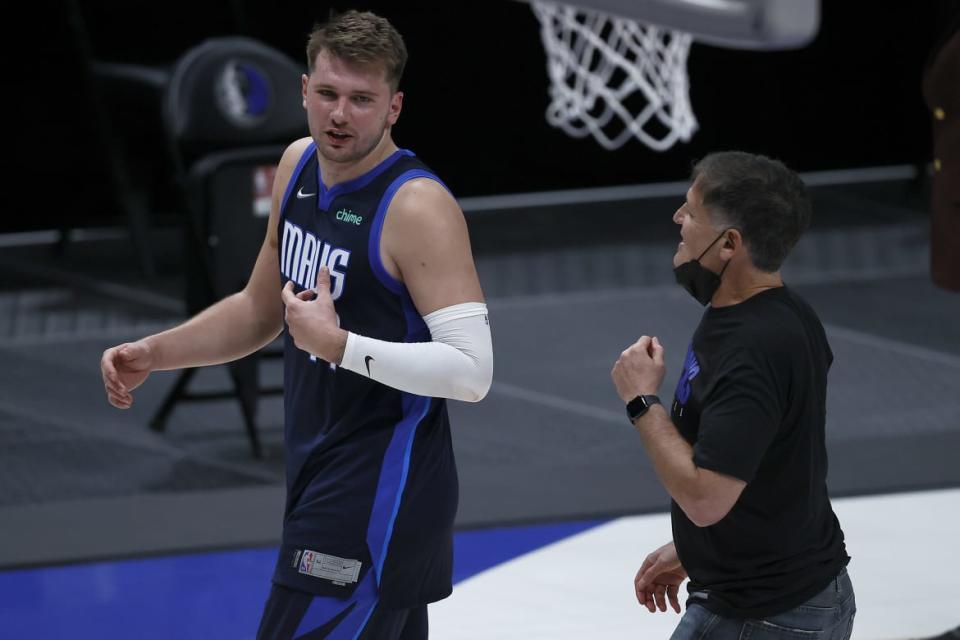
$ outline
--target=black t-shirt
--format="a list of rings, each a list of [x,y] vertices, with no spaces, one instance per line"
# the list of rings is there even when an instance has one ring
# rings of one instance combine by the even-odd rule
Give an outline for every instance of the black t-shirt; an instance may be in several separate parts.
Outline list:
[[[825,412],[827,373],[833,357],[822,326],[812,309],[788,288],[782,286],[759,293],[737,305],[707,310],[693,337],[675,395],[671,416],[680,433],[693,447],[695,465],[744,480],[748,484],[729,513],[714,526],[696,527],[674,501],[672,508],[673,536],[679,556],[690,577],[688,604],[698,603],[721,615],[740,618],[772,616],[803,603],[824,588],[849,560],[839,523],[831,507],[826,486]]]

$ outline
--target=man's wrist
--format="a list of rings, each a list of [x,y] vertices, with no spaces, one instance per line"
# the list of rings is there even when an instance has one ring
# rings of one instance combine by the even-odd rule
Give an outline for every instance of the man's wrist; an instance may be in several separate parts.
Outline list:
[[[164,365],[163,360],[164,356],[162,348],[159,343],[158,334],[154,334],[140,339],[145,344],[150,357],[150,370],[155,371],[164,370]]]
[[[653,406],[646,412],[633,420],[631,422],[635,428],[640,429],[645,425],[649,425],[652,421],[651,416],[656,415],[667,416],[666,409],[661,403]]]
[[[654,394],[639,394],[626,403],[626,411],[628,418],[632,424],[636,425],[637,421],[649,412],[652,407],[662,404],[658,396]]]
[[[349,332],[340,328],[335,329],[332,352],[332,356],[330,362],[339,366],[342,364],[348,339]]]

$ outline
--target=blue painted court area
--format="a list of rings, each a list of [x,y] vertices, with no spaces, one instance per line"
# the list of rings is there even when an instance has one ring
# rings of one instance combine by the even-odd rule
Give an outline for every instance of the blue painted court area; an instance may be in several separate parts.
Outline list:
[[[0,638],[41,640],[69,638],[105,640],[136,637],[141,640],[179,638],[253,638],[268,591],[277,549],[271,548],[177,556],[0,572]],[[565,523],[467,531],[455,535],[455,583],[495,566],[544,546],[595,527],[603,521]]]

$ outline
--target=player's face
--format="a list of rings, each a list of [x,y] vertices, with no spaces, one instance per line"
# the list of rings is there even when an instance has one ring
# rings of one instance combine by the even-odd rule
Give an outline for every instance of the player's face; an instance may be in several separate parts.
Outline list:
[[[674,267],[699,257],[716,239],[719,232],[713,225],[708,211],[703,205],[703,198],[699,188],[699,179],[687,190],[685,202],[678,208],[673,217],[673,221],[680,226],[681,241],[673,258]],[[701,262],[705,267],[712,263],[710,251],[701,258]]]
[[[302,88],[309,129],[321,155],[328,161],[347,164],[358,162],[369,155],[383,139],[388,130],[398,119],[402,105],[403,93],[392,91],[382,67],[349,63],[322,51],[316,58],[313,70],[302,78]]]

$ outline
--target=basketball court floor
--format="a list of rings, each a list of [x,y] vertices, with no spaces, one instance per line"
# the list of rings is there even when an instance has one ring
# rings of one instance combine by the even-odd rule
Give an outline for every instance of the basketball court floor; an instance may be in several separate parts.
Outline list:
[[[89,232],[55,258],[44,234],[0,237],[0,442],[0,638],[252,638],[268,588],[283,507],[280,399],[262,397],[258,415],[265,456],[252,460],[235,401],[177,405],[165,435],[145,426],[175,379],[172,373],[152,376],[129,412],[113,411],[103,398],[97,362],[103,348],[177,322],[181,317],[175,233],[158,232],[157,243],[168,250],[158,280],[142,279],[123,233]],[[670,538],[665,495],[609,381],[609,370],[620,351],[643,333],[659,335],[669,367],[662,394],[670,394],[701,308],[672,283],[671,259],[678,237],[670,219],[685,185],[669,184],[620,189],[464,200],[480,275],[490,306],[496,363],[494,387],[483,403],[450,405],[461,487],[454,595],[430,608],[433,638],[667,638],[677,620],[674,613],[649,614],[633,600],[632,577],[646,554]],[[819,310],[835,354],[828,404],[829,485],[847,541],[858,605],[855,639],[898,640],[935,636],[960,624],[953,588],[960,570],[960,339],[960,297],[933,288],[927,276],[929,218],[924,197],[913,189],[904,169],[806,175],[815,196],[815,222],[784,268],[784,278]],[[228,378],[220,368],[197,375],[198,388],[222,388]],[[261,374],[265,384],[279,383],[277,364],[267,362]]]

